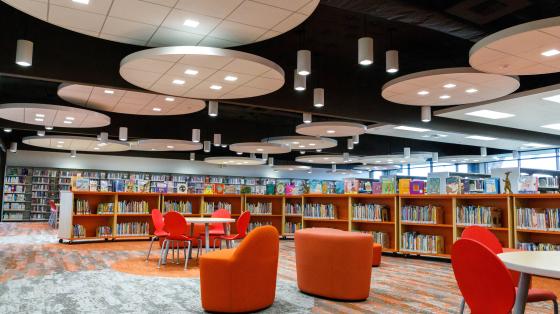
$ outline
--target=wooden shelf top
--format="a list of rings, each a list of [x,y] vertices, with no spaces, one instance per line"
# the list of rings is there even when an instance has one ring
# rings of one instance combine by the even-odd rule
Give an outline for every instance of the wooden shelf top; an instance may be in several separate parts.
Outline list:
[[[515,198],[522,199],[560,199],[560,194],[555,194],[549,193],[551,194],[513,194],[511,195]]]
[[[117,194],[117,192],[106,192],[88,191],[73,191],[71,192],[75,195],[73,196],[90,195],[113,195],[113,196]]]
[[[360,223],[377,224],[383,224],[392,225],[396,223],[393,221],[374,221],[366,220],[352,219],[352,222],[356,223]]]
[[[280,199],[284,197],[284,195],[269,195],[251,194],[245,194],[245,197],[248,198],[265,198]]]
[[[430,256],[448,258],[452,257],[451,256],[450,254],[432,253],[421,252],[409,251],[404,250],[400,250],[399,252],[405,254],[417,255]]]
[[[159,195],[164,194],[166,193],[150,192],[114,192],[119,196],[148,196],[159,197]]]
[[[361,193],[363,194],[357,193],[359,194],[345,194],[353,198],[372,198],[377,199],[390,198],[394,198],[400,195],[396,194],[373,194]]]
[[[494,199],[507,200],[507,198],[511,195],[507,194],[460,194],[458,195],[453,195],[455,198],[460,199]]]
[[[455,194],[418,194],[414,195],[410,194],[408,195],[397,195],[402,199],[436,199],[450,201],[454,198],[455,198],[461,195]]]
[[[485,228],[489,230],[496,231],[506,231],[510,230],[506,227],[495,227],[479,226],[480,227]],[[463,229],[469,227],[469,225],[457,225],[457,228],[459,228]]]
[[[304,217],[304,220],[309,221],[313,221],[330,222],[336,222],[338,223],[343,222],[347,223],[349,221],[345,219],[336,219],[318,218],[308,218]]]
[[[198,194],[205,197],[206,198],[237,198],[243,196],[240,194]]]
[[[560,235],[560,231],[553,231],[539,230],[521,229],[517,228],[516,230],[517,232],[526,233],[530,233],[545,234],[556,235]]]
[[[454,225],[448,224],[439,224],[423,223],[405,222],[401,222],[401,225],[418,226],[432,227],[443,228],[452,228],[453,226]]]
[[[117,216],[151,216],[151,214],[147,213],[117,213]]]
[[[73,217],[111,217],[115,215],[112,213],[108,214],[74,214]]]
[[[351,196],[347,194],[304,194],[303,196],[306,198],[344,198],[348,198]]]
[[[203,194],[184,193],[162,193],[162,196],[165,197],[192,197],[199,198],[203,196]]]
[[[255,214],[251,213],[251,217],[274,217],[272,218],[282,217],[282,215],[274,214]]]

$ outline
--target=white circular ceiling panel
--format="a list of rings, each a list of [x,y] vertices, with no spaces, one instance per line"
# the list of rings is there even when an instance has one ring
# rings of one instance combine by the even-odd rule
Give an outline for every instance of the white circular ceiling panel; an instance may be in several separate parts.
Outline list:
[[[313,164],[344,164],[361,163],[360,158],[356,156],[350,156],[346,160],[343,155],[305,155],[296,157],[295,161],[297,162]]]
[[[284,72],[280,66],[269,60],[256,55],[238,51],[217,48],[190,46],[175,46],[149,49],[130,54],[123,59],[120,64],[120,74],[126,81],[141,88],[162,94],[183,97],[205,99],[235,99],[259,96],[271,93],[281,88],[284,83]]]
[[[469,58],[470,65],[477,70],[492,73],[512,75],[533,75],[560,72],[560,17],[553,17],[517,25],[494,33],[480,40],[470,49]]]
[[[337,141],[334,139],[322,137],[310,136],[283,136],[279,137],[264,138],[261,142],[272,143],[282,145],[287,145],[293,150],[312,150],[332,148],[337,146]]]
[[[52,136],[49,135],[45,136],[32,136],[23,138],[22,142],[25,144],[50,149],[72,151],[70,150],[96,152],[117,152],[126,151],[130,149],[129,143],[119,141],[109,140],[105,143],[100,142],[97,138],[77,136],[64,136],[54,135]]]
[[[58,93],[59,97],[73,104],[96,110],[128,114],[143,115],[156,115],[160,116],[189,114],[203,110],[206,106],[205,102],[201,100],[178,97],[174,97],[149,93],[124,90],[76,84],[68,84],[64,83],[59,86]]]
[[[401,154],[397,155],[386,155],[368,156],[364,156],[360,158],[360,162],[370,165],[381,165],[404,164],[426,164],[426,159],[431,158],[431,154],[416,153],[412,153],[409,158],[405,158],[405,156]]]
[[[109,125],[111,120],[110,117],[104,114],[89,110],[78,108],[63,106],[46,104],[30,103],[6,103],[0,105],[0,118],[16,122],[36,125],[69,128],[92,128],[103,127]]]
[[[301,124],[296,127],[296,133],[309,136],[340,137],[350,137],[356,135],[360,135],[366,132],[366,126],[358,123],[349,122],[333,121],[326,122],[319,122],[305,123]]]
[[[114,1],[106,0],[77,1],[65,0],[38,1],[24,0],[1,0],[13,7],[37,18],[58,26],[87,35],[117,42],[153,47],[179,45],[187,45],[225,47],[237,46],[262,41],[279,35],[292,29],[306,20],[314,12],[320,0],[292,0],[288,1],[272,0],[185,0],[177,1],[161,0],[157,1],[123,0]]]
[[[203,148],[202,144],[186,140],[164,139],[141,139],[143,140],[134,141],[130,142],[131,150],[140,151],[192,151],[199,150]]]
[[[239,166],[248,166],[263,165],[266,161],[263,159],[245,157],[225,156],[220,157],[208,157],[203,160],[206,162],[212,164],[224,165]]]
[[[310,166],[303,165],[299,165],[293,164],[295,165],[277,165],[273,166],[273,170],[278,171],[308,171],[312,169]]]
[[[460,67],[458,68],[447,68],[417,72],[399,77],[388,82],[382,87],[382,97],[387,100],[396,103],[415,106],[446,106],[473,103],[495,99],[510,94],[519,88],[519,79],[515,77],[480,72],[469,67]]]
[[[290,146],[286,145],[276,144],[272,143],[254,142],[248,142],[244,143],[239,143],[231,144],[229,147],[231,151],[243,153],[253,153],[264,154],[262,153],[271,154],[280,154],[287,153],[291,151]]]

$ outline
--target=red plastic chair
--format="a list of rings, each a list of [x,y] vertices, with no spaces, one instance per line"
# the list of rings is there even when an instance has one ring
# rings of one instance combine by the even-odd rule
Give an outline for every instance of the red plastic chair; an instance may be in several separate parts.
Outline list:
[[[192,241],[197,239],[189,237],[189,228],[183,215],[174,211],[170,211],[164,217],[164,229],[168,234],[165,239],[162,246],[160,258],[158,262],[158,269],[161,264],[162,256],[166,259],[170,245],[171,245],[172,249],[176,246],[179,250],[179,244],[183,244],[183,248],[185,259],[185,264],[184,269],[187,269],[188,257],[191,256]],[[177,254],[177,265],[179,262],[179,251]],[[199,247],[200,245],[200,239],[199,241]],[[188,246],[185,248],[185,244]]]
[[[246,237],[248,228],[250,221],[251,216],[250,212],[247,211],[242,213],[239,217],[236,222],[236,228],[238,232],[237,234],[227,235],[218,236],[214,238],[213,246],[215,251],[216,245],[216,241],[219,240],[220,242],[220,249],[221,247],[221,242],[225,240],[226,241],[231,241],[240,240]]]
[[[210,224],[209,232],[210,236],[223,235],[225,234],[224,225],[225,224],[220,223]],[[212,213],[211,217],[214,218],[231,218],[231,214],[228,210],[224,209],[219,209]],[[204,233],[200,235],[204,236]]]
[[[151,216],[155,231],[154,232],[155,237],[152,237],[148,253],[146,258],[146,262],[148,261],[152,248],[154,240],[157,238],[158,240],[161,239],[165,239],[169,234],[169,233],[165,231],[164,227],[165,225],[163,216],[159,210],[157,209],[152,209]]]
[[[57,228],[58,220],[58,209],[55,202],[53,200],[49,200],[48,203],[50,207],[50,213],[48,223],[51,227],[56,229]]]
[[[451,260],[455,278],[462,294],[473,314],[503,314],[510,313],[514,304],[516,291],[512,281],[511,276],[507,268],[491,249],[480,243],[474,240],[462,238],[453,244],[451,255]]]
[[[463,232],[461,236],[462,239],[469,239],[474,240],[484,245],[495,254],[499,254],[504,252],[504,249],[495,235],[486,228],[478,226],[468,226]],[[558,314],[558,309],[557,296],[550,290],[534,288],[530,288],[528,294],[527,303],[553,301],[554,313]],[[514,286],[517,287],[519,280],[519,272],[510,270],[510,272]],[[464,307],[464,299],[461,304],[461,308],[460,313],[463,313]],[[517,251],[512,249],[509,251]]]

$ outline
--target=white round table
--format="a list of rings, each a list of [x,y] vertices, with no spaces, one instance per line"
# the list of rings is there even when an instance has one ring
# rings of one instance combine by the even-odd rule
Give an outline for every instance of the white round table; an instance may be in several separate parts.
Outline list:
[[[529,287],[530,280],[532,275],[536,275],[541,276],[560,279],[560,251],[520,251],[518,252],[510,252],[498,254],[498,256],[506,266],[509,269],[520,272],[520,275],[515,304],[513,310],[513,314],[520,314],[524,313]]]
[[[210,240],[209,235],[209,224],[214,223],[223,223],[226,235],[229,235],[229,223],[235,222],[235,219],[229,218],[214,218],[210,217],[206,218],[206,217],[201,218],[193,217],[185,217],[186,222],[191,224],[191,237],[195,236],[194,235],[194,224],[205,224],[205,249],[207,253],[209,250],[209,244]],[[228,245],[229,247],[229,242]]]

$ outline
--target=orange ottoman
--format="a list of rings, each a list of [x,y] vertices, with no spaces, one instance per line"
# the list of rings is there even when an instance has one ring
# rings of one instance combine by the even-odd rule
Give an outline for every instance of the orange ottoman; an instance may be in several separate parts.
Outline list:
[[[382,245],[381,247],[381,245],[377,243],[373,243],[373,251],[372,266],[375,267],[379,266],[381,262]]]
[[[309,228],[296,231],[295,236],[296,266],[298,288],[303,292],[310,294],[338,300],[364,300],[368,298],[370,289],[373,239],[370,235],[327,228]]]

